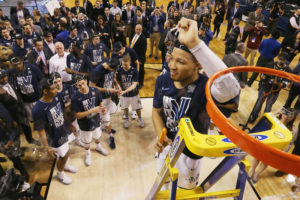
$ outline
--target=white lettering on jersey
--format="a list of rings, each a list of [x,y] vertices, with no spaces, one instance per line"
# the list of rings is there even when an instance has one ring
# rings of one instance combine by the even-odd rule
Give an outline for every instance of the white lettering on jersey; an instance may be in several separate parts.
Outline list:
[[[34,91],[33,86],[31,82],[32,82],[32,75],[28,75],[30,76],[25,76],[17,77],[17,82],[20,88],[20,92],[23,94],[30,94],[34,93]]]
[[[61,107],[60,103],[56,103],[58,104],[54,107],[50,109],[50,111],[54,124],[55,127],[57,128],[63,125],[64,121],[63,113]]]

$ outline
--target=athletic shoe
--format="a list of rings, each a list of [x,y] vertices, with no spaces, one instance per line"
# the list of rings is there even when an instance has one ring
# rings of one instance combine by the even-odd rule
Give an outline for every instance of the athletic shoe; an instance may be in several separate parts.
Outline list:
[[[76,140],[75,144],[81,147],[85,147],[85,145],[80,139],[76,139]]]
[[[291,189],[293,192],[299,192],[300,191],[300,187],[295,185],[293,185]]]
[[[124,128],[128,129],[130,125],[130,123],[129,119],[125,119],[124,126]]]
[[[274,173],[276,177],[281,177],[287,174],[288,173],[286,173],[282,171],[279,170]]]
[[[72,183],[72,179],[69,177],[63,172],[61,174],[57,173],[57,179],[61,182],[66,185],[70,185]]]
[[[114,139],[114,137],[110,136],[109,139],[110,142],[109,145],[111,149],[115,149],[116,147]]]
[[[146,127],[145,126],[144,122],[142,118],[138,118],[139,126],[142,128]]]
[[[111,133],[114,134],[116,133],[116,130],[112,129],[111,128]]]
[[[137,116],[136,111],[132,111],[131,113],[131,117],[133,120],[137,118]]]
[[[100,152],[102,155],[107,156],[109,154],[107,150],[99,144],[98,144],[96,148],[96,151]]]
[[[78,168],[74,166],[67,164],[66,164],[64,168],[64,171],[67,171],[73,173],[77,173],[78,172]]]
[[[86,154],[85,162],[86,166],[90,166],[91,164],[91,154],[89,153],[90,154]]]
[[[21,188],[21,190],[22,192],[28,190],[30,188],[30,184],[27,182],[25,180]]]
[[[125,114],[123,114],[122,117],[124,119],[126,119],[127,118]]]

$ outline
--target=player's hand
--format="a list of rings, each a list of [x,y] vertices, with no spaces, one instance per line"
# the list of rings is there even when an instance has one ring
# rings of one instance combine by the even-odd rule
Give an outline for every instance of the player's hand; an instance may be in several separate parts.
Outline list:
[[[75,71],[69,68],[67,66],[64,71],[65,71],[69,74],[73,74],[74,72]]]
[[[125,91],[121,91],[120,94],[121,95],[126,94],[124,93],[128,93]]]
[[[95,66],[99,64],[96,62],[91,62],[93,66]]]
[[[103,106],[99,106],[100,112],[102,115],[105,115],[106,113],[107,112],[105,107]]]
[[[158,139],[155,144],[155,148],[157,151],[157,152],[161,153],[163,150],[167,145],[171,145],[172,144],[172,140],[170,139],[166,136],[164,137],[164,141],[162,145]]]
[[[50,157],[54,159],[56,157],[55,152],[56,151],[51,148],[49,147],[48,146],[46,150],[47,152],[50,156]]]
[[[38,56],[36,60],[36,63],[39,63],[41,60],[41,56]]]
[[[179,36],[178,38],[180,43],[185,45],[186,46],[190,49],[194,48],[195,46],[199,44],[201,40],[199,39],[198,34],[197,22],[193,20],[189,19],[183,17],[178,23],[179,32]]]

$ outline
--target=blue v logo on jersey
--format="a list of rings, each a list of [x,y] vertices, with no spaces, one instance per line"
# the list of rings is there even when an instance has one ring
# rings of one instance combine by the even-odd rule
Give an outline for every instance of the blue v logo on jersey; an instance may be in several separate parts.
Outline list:
[[[52,107],[50,110],[51,115],[53,120],[54,126],[57,128],[63,125],[64,121],[63,113],[61,107],[60,103],[57,103],[56,106]]]
[[[164,112],[167,118],[166,125],[171,131],[177,131],[177,126],[179,121],[181,117],[183,117],[186,113],[188,111],[191,100],[191,98],[189,97],[181,97],[179,105],[176,99],[170,98],[172,97],[164,96],[163,98]]]

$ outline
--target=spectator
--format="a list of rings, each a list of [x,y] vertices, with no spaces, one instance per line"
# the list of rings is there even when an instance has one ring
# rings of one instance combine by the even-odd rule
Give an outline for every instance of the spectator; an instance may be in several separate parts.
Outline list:
[[[267,34],[267,30],[263,27],[263,23],[261,21],[257,21],[254,27],[250,27],[250,28],[246,30],[249,36],[245,53],[245,58],[247,59],[250,54],[250,66],[254,66],[254,59],[255,57],[261,42],[263,36]]]
[[[263,40],[259,47],[260,56],[257,61],[256,66],[266,67],[269,64],[267,63],[273,62],[275,57],[279,54],[281,48],[281,44],[276,40],[280,38],[280,33],[278,30],[274,30],[271,34],[272,35],[271,38],[270,38]],[[250,88],[252,84],[256,79],[259,73],[253,72],[252,75],[247,83]]]
[[[71,83],[72,79],[72,75],[67,73],[66,71],[67,65],[67,57],[69,54],[69,53],[64,51],[64,47],[63,43],[59,42],[56,42],[55,44],[55,48],[56,54],[50,58],[49,63],[49,72],[50,74],[54,72],[60,73],[63,83]]]
[[[218,7],[216,11],[215,12],[216,15],[213,22],[214,26],[214,30],[213,35],[215,35],[216,34],[215,38],[217,38],[219,34],[220,30],[220,27],[223,22],[225,13],[225,5],[221,3],[222,4],[218,4]]]
[[[93,22],[84,14],[79,12],[77,20],[76,25],[78,31],[78,35],[82,40],[86,40],[90,39],[90,38],[94,33],[94,22]]]
[[[254,27],[255,26],[257,21],[262,22],[264,21],[264,17],[262,13],[260,12],[262,12],[262,8],[261,6],[257,6],[256,10],[254,11],[256,12],[251,12],[249,13],[247,22],[245,26],[244,27],[244,31],[242,39],[242,43],[243,41],[244,43],[247,38],[249,34],[250,33],[246,31],[251,27]]]
[[[101,2],[102,1],[98,0],[95,2],[95,7],[93,9],[92,14],[92,18],[95,22],[96,20],[97,22],[98,16],[103,16],[104,14],[104,9],[105,8],[101,7]]]
[[[297,8],[297,9],[294,14],[290,19],[289,22],[288,31],[288,35],[290,36],[295,34],[300,31],[300,8]]]
[[[78,30],[76,26],[72,26],[71,28],[70,26],[69,33],[68,37],[65,39],[64,43],[64,46],[66,50],[70,50],[71,49],[71,45],[78,41],[78,42],[83,43],[82,39],[78,36]]]
[[[180,6],[178,2],[178,0],[172,0],[174,1],[170,1],[167,7],[167,10],[169,10],[171,6],[172,6],[178,10],[179,10]]]
[[[21,58],[27,59],[27,55],[30,53],[32,46],[26,41],[24,41],[24,39],[22,35],[20,34],[16,34],[15,37],[15,42],[12,49],[14,53],[18,56],[23,57]]]
[[[286,108],[291,108],[291,106],[296,97],[297,99],[297,100],[294,106],[295,110],[296,109],[298,113],[300,109],[300,97],[299,99],[300,91],[300,83],[294,82],[292,82],[291,85],[291,87],[289,91],[288,97],[283,107]],[[300,61],[297,66],[293,69],[292,73],[297,75],[300,76]],[[300,138],[299,136],[298,138]]]
[[[60,24],[59,22],[58,30],[61,31],[57,34],[56,39],[57,41],[64,42],[67,38],[69,35],[69,33],[68,28],[66,23],[62,22]]]
[[[183,0],[181,4],[180,5],[180,10],[184,10],[190,7],[192,3],[192,2],[187,1],[189,0]]]
[[[76,16],[78,16],[79,13],[84,13],[85,15],[85,11],[84,8],[80,6],[80,4],[79,0],[75,0],[75,6],[71,8],[71,12]]]
[[[297,54],[299,53],[300,49],[300,30],[298,33],[285,38],[282,43],[282,51],[287,53],[288,55],[287,61],[288,60],[289,62],[293,62],[292,61]]]
[[[121,16],[118,12],[115,16],[115,19],[113,23],[112,22],[112,27],[111,32],[112,30],[112,35],[113,43],[115,43],[119,41],[122,42],[123,45],[126,46],[126,38],[124,33],[126,28],[125,23],[121,20]]]
[[[12,37],[10,35],[10,31],[9,33],[8,29],[3,29],[1,30],[2,36],[2,38],[0,40],[1,45],[2,45],[12,48],[14,41]]]
[[[39,34],[36,32],[32,31],[32,29],[30,25],[29,24],[25,24],[24,29],[24,40],[28,42],[30,45],[34,45],[33,44],[34,39],[39,39],[41,38]]]
[[[238,38],[240,35],[240,29],[239,24],[240,20],[236,18],[235,20],[234,18],[232,25],[233,27],[226,40],[225,45],[225,54],[233,53],[235,50],[237,43]]]
[[[12,25],[15,27],[20,24],[18,19],[21,18],[25,18],[26,16],[30,16],[30,13],[28,9],[24,7],[24,5],[23,1],[18,1],[16,7],[11,7],[10,12],[10,16]]]
[[[242,66],[246,66],[248,65],[248,61],[243,57],[243,53],[245,52],[245,44],[243,43],[238,43],[236,49],[234,53],[226,54],[223,59],[223,61],[227,66],[228,67]],[[235,76],[239,82],[241,88],[245,88],[245,86],[247,82],[248,77],[248,73],[246,72],[237,72],[239,73],[234,73]]]
[[[91,0],[83,0],[83,8],[85,12],[89,19],[93,19],[93,4],[89,1]]]
[[[230,32],[231,28],[232,28],[234,19],[237,19],[242,20],[242,16],[243,12],[238,1],[236,2],[235,3],[234,7],[231,8],[227,14],[226,18],[228,22],[225,38],[226,39]]]
[[[150,23],[150,53],[149,57],[152,57],[154,46],[155,43],[155,59],[158,60],[158,47],[160,38],[164,31],[164,24],[165,20],[164,16],[160,13],[159,8],[156,8],[154,11],[153,15],[151,16]]]
[[[108,24],[111,29],[112,24],[114,20],[114,15],[111,14],[109,10],[110,9],[106,7],[104,10],[104,14],[105,13],[103,17],[106,24]]]
[[[139,72],[138,81],[138,87],[139,89],[143,87],[144,83],[144,72],[145,74],[144,68],[144,64],[146,60],[147,41],[145,36],[143,35],[142,30],[142,26],[141,24],[137,24],[135,28],[135,34],[130,44],[130,48],[132,48],[136,52],[138,56],[139,67],[138,74]]]
[[[106,23],[104,23],[104,20],[102,16],[98,16],[98,18],[97,23],[95,28],[95,32],[100,35],[100,39],[105,45],[108,49],[109,50],[111,50],[111,45],[110,38],[111,38],[110,31],[111,33],[109,25]]]
[[[266,112],[271,112],[272,107],[273,105],[276,101],[278,97],[280,90],[288,86],[289,85],[289,81],[285,79],[278,77],[268,75],[264,74],[261,74],[261,79],[260,77],[258,96],[257,102],[254,107],[249,117],[249,123],[251,123],[255,122],[258,117],[259,114],[265,100],[266,100],[266,105],[264,110],[264,114]],[[265,66],[269,68],[287,72],[291,72],[291,70],[287,64],[286,55],[285,53],[281,53],[278,57],[278,61],[276,62],[271,62]]]
[[[114,17],[117,13],[118,14],[121,16],[122,16],[122,12],[120,8],[121,7],[116,6],[118,5],[118,1],[117,0],[113,0],[113,5],[110,9],[110,15],[111,13]]]
[[[122,15],[122,19],[125,24],[126,27],[125,32],[125,37],[128,37],[130,42],[132,39],[132,35],[134,34],[134,30],[132,26],[132,24],[134,16],[134,12],[131,8],[131,5],[128,1],[126,4],[126,8],[123,12]]]
[[[269,17],[268,22],[267,29],[270,34],[272,31],[277,29],[277,23],[280,16],[283,15],[284,11],[282,10],[281,5],[280,3],[276,2],[272,8],[271,8]]]
[[[69,8],[65,6],[64,1],[60,1],[59,3],[60,7],[60,9],[59,7],[62,16],[65,17],[67,16],[69,10],[70,12],[70,9]]]
[[[49,59],[46,60],[49,60],[55,53],[55,47],[52,33],[50,32],[45,32],[44,37],[43,44],[45,55],[49,55],[48,56]]]

